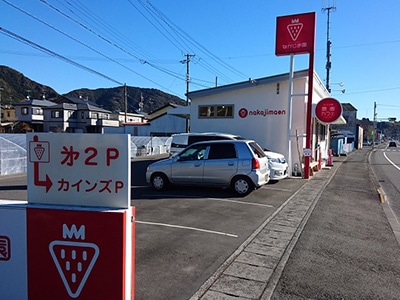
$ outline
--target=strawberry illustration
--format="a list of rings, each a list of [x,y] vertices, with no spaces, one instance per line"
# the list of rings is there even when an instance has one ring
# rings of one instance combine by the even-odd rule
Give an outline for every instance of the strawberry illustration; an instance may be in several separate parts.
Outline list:
[[[301,23],[297,23],[293,24],[289,24],[287,27],[288,30],[293,41],[297,41],[296,40],[300,34],[301,31],[303,27],[303,24]]]
[[[34,151],[39,161],[40,160],[41,160],[42,157],[45,150],[45,148],[41,145],[43,144],[38,144],[34,147]]]
[[[98,246],[92,243],[56,240],[49,243],[49,248],[51,255],[65,287],[70,297],[75,298],[79,297],[82,290],[99,255],[99,250]]]

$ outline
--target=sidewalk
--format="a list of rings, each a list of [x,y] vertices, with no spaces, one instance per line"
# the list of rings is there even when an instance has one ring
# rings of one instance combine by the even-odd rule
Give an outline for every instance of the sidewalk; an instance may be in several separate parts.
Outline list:
[[[321,299],[400,299],[400,247],[394,235],[381,204],[367,159],[368,150],[358,150],[346,157],[336,157],[332,168],[319,171],[298,191],[286,201],[284,206],[262,224],[194,295],[191,299]]]

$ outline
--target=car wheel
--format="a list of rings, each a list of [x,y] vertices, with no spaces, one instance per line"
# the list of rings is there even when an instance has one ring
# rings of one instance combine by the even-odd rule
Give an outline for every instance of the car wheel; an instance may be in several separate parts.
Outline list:
[[[254,188],[254,186],[250,179],[249,179],[246,177],[237,177],[233,179],[232,186],[236,193],[240,195],[241,196],[245,196],[249,194]]]
[[[157,173],[159,174],[154,174],[151,179],[151,183],[154,189],[158,190],[159,191],[163,190],[167,187],[168,183],[168,181],[167,177],[163,174]]]

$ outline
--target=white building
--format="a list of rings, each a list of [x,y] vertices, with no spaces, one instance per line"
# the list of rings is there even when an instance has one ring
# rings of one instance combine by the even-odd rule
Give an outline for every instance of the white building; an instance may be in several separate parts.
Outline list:
[[[306,143],[306,123],[308,80],[308,70],[294,72],[292,96],[289,96],[289,73],[247,81],[198,91],[189,92],[187,96],[191,99],[190,110],[190,132],[204,132],[215,131],[240,135],[246,138],[255,140],[263,147],[285,155],[293,172],[295,166],[298,167],[303,160],[302,156]],[[318,150],[319,145],[321,152],[321,157],[327,160],[328,152],[328,126],[318,122],[313,113],[312,122],[313,126],[312,147],[312,161],[316,162],[320,156]],[[329,97],[329,93],[316,73],[314,73],[313,91],[312,100],[314,106],[323,98]],[[288,137],[290,127],[290,138]],[[341,117],[339,122],[343,122]]]

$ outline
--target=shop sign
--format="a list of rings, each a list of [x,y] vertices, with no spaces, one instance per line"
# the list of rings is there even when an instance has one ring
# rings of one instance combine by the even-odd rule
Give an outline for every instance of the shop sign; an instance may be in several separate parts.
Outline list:
[[[278,57],[280,55],[299,54],[310,53],[314,51],[315,39],[315,12],[309,13],[277,17],[276,36],[276,46],[275,53]]]
[[[322,123],[329,124],[334,122],[339,119],[342,114],[342,106],[341,104],[337,99],[333,98],[325,98],[321,100],[320,100],[316,106],[315,109],[315,114],[317,119]]]

